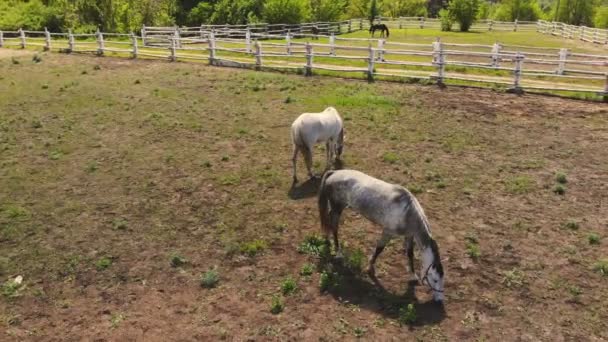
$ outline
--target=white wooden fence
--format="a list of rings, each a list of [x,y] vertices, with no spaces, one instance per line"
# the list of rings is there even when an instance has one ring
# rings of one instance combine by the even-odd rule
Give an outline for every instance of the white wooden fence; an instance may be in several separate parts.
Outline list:
[[[538,23],[538,32],[545,34],[549,34],[569,39],[576,39],[587,42],[608,46],[608,30],[606,29],[591,28],[584,26],[578,26],[570,25],[558,22],[551,22],[540,20]]]
[[[430,79],[442,85],[447,80],[453,80],[505,85],[514,90],[531,89],[588,92],[608,96],[608,56],[577,53],[564,49],[496,44],[492,45],[447,43],[438,40],[427,44],[398,43],[381,39],[357,38],[347,38],[334,35],[322,36],[323,43],[297,40],[290,34],[255,34],[256,38],[269,40],[264,42],[250,38],[238,38],[216,37],[212,31],[207,37],[170,37],[170,46],[142,46],[144,38],[133,34],[115,34],[109,33],[81,34],[18,30],[0,32],[0,47],[41,47],[47,50],[54,49],[65,52],[87,52],[102,55],[109,53],[133,57],[163,58],[171,61],[193,59],[208,61],[211,65],[300,70],[306,75],[311,75],[316,70],[344,73],[361,73],[371,80],[378,77]]]

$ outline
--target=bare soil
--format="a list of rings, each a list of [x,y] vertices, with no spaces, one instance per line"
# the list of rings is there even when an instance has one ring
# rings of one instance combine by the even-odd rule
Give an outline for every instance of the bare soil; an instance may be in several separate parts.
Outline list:
[[[31,56],[0,49],[0,274],[2,283],[23,275],[23,283],[15,292],[4,285],[0,299],[0,340],[41,341],[92,340],[96,341],[329,340],[518,341],[608,341],[608,278],[592,268],[608,254],[608,105],[533,95],[518,96],[486,90],[421,86],[275,74],[180,63],[43,54],[41,63],[32,63]],[[429,218],[446,267],[446,302],[443,307],[433,304],[427,288],[408,282],[402,243],[396,239],[379,259],[377,272],[382,288],[357,271],[340,270],[340,285],[321,292],[318,268],[310,277],[299,275],[305,262],[324,268],[316,257],[296,251],[306,237],[319,232],[315,195],[317,182],[306,182],[291,190],[289,125],[300,112],[321,111],[326,105],[334,105],[347,120],[344,165],[414,189]],[[381,230],[352,212],[344,214],[340,236],[350,249],[371,253]],[[201,288],[200,275],[215,267],[220,277],[216,288]],[[417,317],[414,323],[399,324],[399,310],[413,302]],[[296,280],[298,289],[293,295],[281,295],[280,285],[287,276]],[[555,194],[557,172],[566,174],[565,194]],[[272,296],[279,296],[285,305],[281,314],[271,314]],[[317,171],[323,169],[323,152],[316,151]],[[176,254],[187,261],[173,268],[170,260]],[[591,232],[600,236],[600,244],[589,244]],[[479,255],[472,258],[471,243],[479,247]],[[299,176],[304,178],[304,165],[299,163]]]

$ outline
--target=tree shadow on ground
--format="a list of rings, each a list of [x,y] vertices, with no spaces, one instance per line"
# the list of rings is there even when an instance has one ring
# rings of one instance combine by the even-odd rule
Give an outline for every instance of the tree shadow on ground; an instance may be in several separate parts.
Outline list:
[[[377,278],[370,279],[364,276],[359,272],[354,272],[350,269],[339,259],[332,258],[329,260],[321,260],[318,266],[320,269],[329,270],[333,278],[330,286],[326,289],[326,293],[330,294],[337,300],[358,305],[360,308],[378,313],[388,318],[395,319],[399,319],[399,310],[408,306],[408,304],[413,304],[415,309],[416,319],[413,323],[408,324],[410,327],[437,324],[446,318],[446,313],[445,308],[442,303],[437,303],[432,300],[425,302],[420,302],[416,297],[415,292],[415,288],[418,284],[417,280],[409,281],[406,292],[401,295],[389,292],[379,281]]]

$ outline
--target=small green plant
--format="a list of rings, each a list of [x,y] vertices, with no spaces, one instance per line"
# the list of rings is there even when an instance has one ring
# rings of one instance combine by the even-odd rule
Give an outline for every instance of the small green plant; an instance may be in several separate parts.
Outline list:
[[[284,305],[283,302],[280,297],[275,295],[272,298],[270,310],[271,313],[276,315],[277,314],[281,313],[284,309]]]
[[[99,65],[95,65],[93,69],[96,70],[101,70],[101,66]]]
[[[85,170],[86,170],[87,173],[92,173],[98,170],[98,163],[95,161],[91,161],[93,162],[88,163]]]
[[[355,327],[353,330],[355,337],[360,338],[364,336],[364,335],[367,331],[367,329],[359,327]]]
[[[466,251],[470,258],[474,260],[478,260],[481,256],[481,252],[479,246],[476,242],[468,241],[466,244]]]
[[[394,164],[399,161],[399,157],[393,152],[385,152],[382,157],[383,161],[390,164]]]
[[[117,328],[120,323],[126,318],[122,313],[118,313],[116,314],[112,314],[112,315],[110,320],[112,329],[113,329]]]
[[[221,161],[228,161],[229,160],[229,156],[222,156],[221,159]]]
[[[12,60],[12,64],[16,65],[20,64],[19,60],[14,57],[12,57],[11,60]]]
[[[424,190],[421,186],[413,184],[411,185],[409,185],[409,191],[413,194],[419,194],[423,192],[424,192]]]
[[[526,176],[518,176],[507,180],[506,184],[506,188],[508,192],[515,194],[523,194],[528,193],[532,189],[534,185],[534,181],[530,177]]]
[[[219,180],[221,185],[236,185],[240,184],[241,180],[239,176],[238,175],[228,174],[229,175],[221,176]]]
[[[128,226],[128,221],[127,221],[123,218],[117,218],[112,221],[112,228],[115,230],[126,230]]]
[[[248,255],[249,257],[253,257],[261,253],[267,248],[267,244],[264,240],[258,239],[252,241],[241,244],[240,249],[241,253]]]
[[[80,73],[83,75],[87,75],[89,73],[85,70],[84,70]]]
[[[210,161],[204,161],[202,165],[207,168],[210,168],[212,165]]]
[[[32,57],[32,61],[37,64],[38,63],[42,62],[42,57],[38,54],[37,53]]]
[[[317,256],[321,256],[327,248],[326,244],[324,239],[319,236],[315,234],[307,235],[302,243],[298,246],[297,250],[299,253],[312,255]]]
[[[284,103],[288,104],[294,102],[293,97],[292,99],[289,95],[284,101]]]
[[[57,150],[52,150],[54,151],[50,151],[48,156],[50,160],[59,160],[63,155],[63,153],[61,151]]]
[[[567,182],[567,177],[565,173],[561,172],[557,172],[555,176],[555,179],[557,183],[562,184],[566,184]]]
[[[515,287],[519,287],[523,285],[524,284],[525,274],[521,271],[516,269],[512,269],[514,270],[504,272],[504,277],[502,281],[502,283],[506,286],[510,288]]]
[[[134,83],[135,84],[139,84],[142,82],[138,79],[136,79]]]
[[[347,251],[345,260],[346,262],[346,266],[351,270],[354,272],[361,272],[362,269],[366,258],[364,253],[361,249],[357,248],[356,249]]]
[[[108,268],[112,265],[113,262],[111,258],[104,256],[97,260],[97,261],[95,264],[97,270],[102,271]]]
[[[571,295],[575,297],[576,297],[580,296],[583,292],[581,288],[575,285],[570,285],[568,289]]]
[[[296,282],[293,278],[289,277],[282,282],[281,286],[281,290],[282,294],[287,296],[292,294],[297,290],[297,286]]]
[[[579,223],[575,221],[569,221],[564,224],[564,227],[570,230],[577,231],[575,230],[579,230]]]
[[[414,305],[411,303],[404,308],[400,308],[399,312],[399,316],[398,320],[401,325],[407,325],[412,324],[416,321],[417,317],[416,312]]]
[[[603,276],[608,276],[608,259],[602,259],[593,265],[594,272],[595,271],[597,272]]]
[[[201,275],[200,283],[202,288],[212,288],[216,287],[218,282],[219,282],[219,275],[217,269],[213,269],[208,271]]]
[[[49,85],[48,84],[44,84],[40,87],[43,89],[48,89],[49,87]]]
[[[1,292],[4,297],[9,298],[14,298],[19,297],[24,286],[23,285],[21,278],[17,278],[13,279],[10,279],[3,283],[1,287]]]
[[[307,263],[303,265],[300,271],[300,275],[307,277],[312,275],[314,271],[314,265],[310,264],[311,263]]]
[[[331,285],[331,275],[325,271],[321,273],[319,282],[319,286],[321,291],[325,291],[329,289]]]
[[[170,257],[170,265],[175,268],[178,267],[185,265],[187,263],[187,259],[180,255],[176,253],[172,253]]]
[[[566,187],[564,185],[560,184],[556,184],[553,188],[552,191],[556,194],[560,195],[564,195],[566,192]]]
[[[597,245],[600,244],[600,237],[598,234],[594,233],[589,233],[588,238],[588,240],[589,244],[593,245]]]

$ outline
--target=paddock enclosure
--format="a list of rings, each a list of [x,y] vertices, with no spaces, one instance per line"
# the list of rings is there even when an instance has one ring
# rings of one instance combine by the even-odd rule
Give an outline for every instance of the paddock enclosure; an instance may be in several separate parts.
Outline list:
[[[608,155],[608,109],[607,104],[528,94],[520,96],[487,89],[431,86],[264,72],[191,63],[40,52],[0,48],[0,316],[2,341],[125,340],[365,340],[480,341],[599,341],[608,339],[607,233]],[[346,254],[341,264],[326,261],[321,254],[315,181],[291,189],[291,144],[288,128],[299,113],[321,111],[328,106],[336,107],[346,123],[344,165],[411,189],[424,208],[444,260],[446,301],[443,308],[433,305],[427,287],[410,285],[402,242],[395,239],[377,261],[376,272],[382,287],[374,285],[362,271],[381,230],[346,209],[340,231]],[[324,165],[324,152],[317,148],[314,159],[318,173]],[[300,159],[300,180],[306,175]]]

